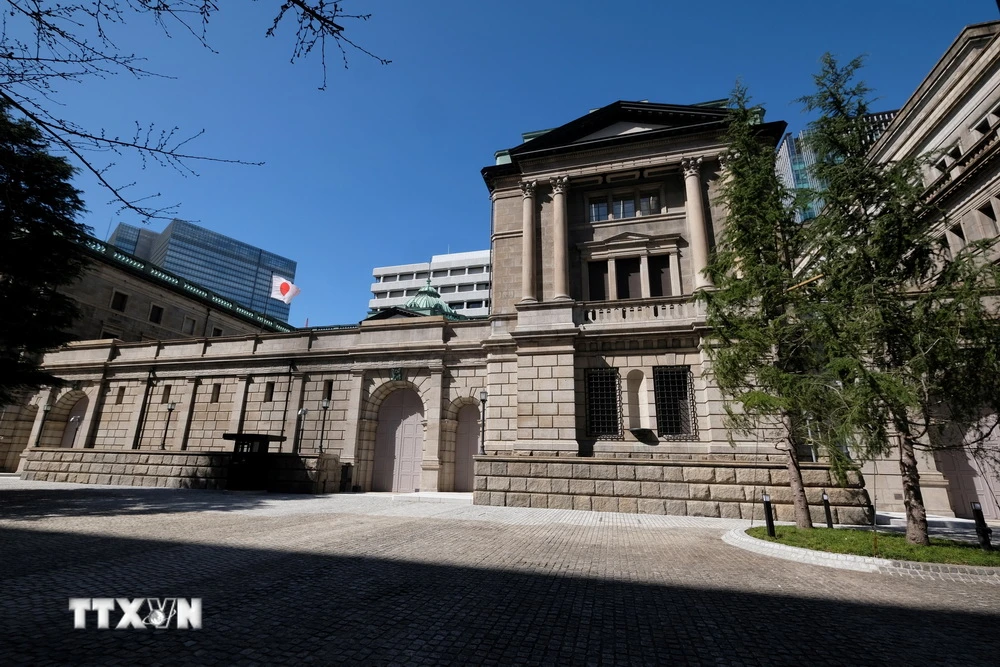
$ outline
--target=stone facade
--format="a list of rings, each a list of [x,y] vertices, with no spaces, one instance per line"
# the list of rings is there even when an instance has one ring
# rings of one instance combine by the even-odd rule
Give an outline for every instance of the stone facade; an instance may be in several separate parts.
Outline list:
[[[712,384],[701,346],[706,317],[692,295],[712,285],[702,273],[710,249],[724,226],[724,212],[715,201],[721,177],[727,113],[722,107],[619,102],[526,141],[483,172],[492,200],[492,314],[488,319],[467,321],[386,311],[350,328],[146,343],[86,342],[46,355],[45,366],[67,382],[62,389],[41,391],[26,406],[25,470],[56,447],[79,452],[90,463],[113,452],[213,456],[232,450],[223,433],[258,433],[285,437],[278,450],[301,457],[332,455],[349,467],[350,485],[364,491],[446,491],[475,488],[474,500],[482,503],[722,516],[750,516],[762,490],[769,489],[784,519],[787,479],[766,432],[731,443],[723,425],[723,398]],[[845,489],[832,492],[839,521],[863,520],[868,502],[856,476]],[[810,500],[816,501],[820,487],[834,488],[826,465],[809,467]],[[785,123],[762,123],[761,135],[777,142]]]
[[[71,450],[60,448],[30,448],[26,453],[22,475],[24,479],[41,481],[204,489],[226,489],[231,453],[184,453],[163,451]],[[293,493],[329,493],[339,490],[341,468],[338,457],[328,454],[303,458],[293,454],[280,454],[273,457],[267,484],[269,491]]]
[[[1000,54],[1000,21],[968,26],[953,43],[882,134],[871,150],[872,158],[883,162],[920,155],[933,157],[924,174],[925,196],[929,204],[942,212],[939,230],[953,255],[963,251],[969,243],[1000,237]],[[985,445],[982,457],[964,450],[918,451],[922,492],[928,513],[971,518],[971,501],[979,502],[987,518],[1000,520],[1000,438],[994,435]],[[879,501],[879,509],[903,511],[903,494],[896,460],[887,460],[867,464],[864,470]],[[1000,262],[1000,247],[993,246],[987,261]]]
[[[629,459],[625,460],[577,459],[570,462],[563,458],[483,457],[477,461],[475,500],[478,504],[619,512],[754,519],[762,520],[761,492],[769,494],[779,520],[795,521],[786,468],[780,463],[709,460],[678,461]],[[843,488],[832,478],[827,466],[803,463],[803,477],[814,521],[825,522],[822,493],[827,491],[834,522],[850,524],[871,522],[860,474],[850,472]]]

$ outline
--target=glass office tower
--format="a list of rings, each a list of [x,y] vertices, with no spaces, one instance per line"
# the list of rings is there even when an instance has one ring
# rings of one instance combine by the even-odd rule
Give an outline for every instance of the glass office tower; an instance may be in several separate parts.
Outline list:
[[[119,224],[110,238],[109,243],[233,300],[254,311],[287,321],[291,306],[270,297],[273,274],[294,281],[297,263],[286,258],[182,220],[175,219],[160,234],[126,224]]]

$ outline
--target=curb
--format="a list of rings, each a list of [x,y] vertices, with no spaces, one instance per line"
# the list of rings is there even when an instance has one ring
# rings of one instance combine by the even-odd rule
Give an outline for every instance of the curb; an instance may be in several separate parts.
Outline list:
[[[992,584],[1000,586],[1000,567],[979,567],[894,560],[824,552],[774,543],[752,537],[746,534],[745,529],[734,529],[725,533],[721,539],[729,545],[770,557],[838,569],[924,579]]]

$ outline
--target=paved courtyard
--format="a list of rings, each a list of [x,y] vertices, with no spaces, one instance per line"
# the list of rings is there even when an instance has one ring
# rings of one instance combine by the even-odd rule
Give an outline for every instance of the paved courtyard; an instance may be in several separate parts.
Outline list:
[[[724,544],[719,537],[741,521],[472,506],[467,503],[402,500],[382,495],[302,496],[47,484],[0,477],[0,660],[5,664],[302,664],[692,664],[696,665],[845,664],[1000,664],[1000,587],[938,581],[909,580],[823,568],[759,556]],[[203,598],[203,630],[97,630],[91,613],[87,629],[74,631],[70,597],[175,597]]]

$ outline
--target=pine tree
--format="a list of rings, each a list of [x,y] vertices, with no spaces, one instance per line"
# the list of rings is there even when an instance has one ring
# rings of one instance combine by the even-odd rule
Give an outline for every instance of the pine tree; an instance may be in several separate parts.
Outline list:
[[[982,415],[1000,409],[1000,323],[995,299],[988,298],[1000,285],[1000,268],[983,259],[991,241],[973,243],[952,257],[943,238],[947,220],[924,200],[923,168],[935,156],[919,156],[878,164],[868,157],[869,137],[867,122],[869,88],[854,80],[862,60],[856,59],[842,67],[827,53],[816,79],[817,92],[802,99],[807,109],[821,113],[809,130],[809,141],[818,158],[813,173],[825,186],[823,211],[808,227],[808,272],[821,277],[808,292],[817,339],[822,340],[826,373],[840,381],[840,388],[827,404],[830,427],[820,438],[853,439],[853,451],[868,459],[898,451],[909,543],[929,545],[926,513],[921,493],[916,453],[921,448],[941,446],[944,430],[951,429],[967,435],[979,433]]]
[[[52,156],[38,129],[28,121],[12,119],[8,112],[9,106],[0,99],[0,314],[0,405],[12,403],[18,391],[56,382],[55,378],[39,369],[38,362],[43,352],[68,342],[71,337],[67,332],[75,316],[74,303],[56,289],[75,280],[84,269],[84,258],[78,246],[89,229],[75,220],[84,209],[79,192],[69,183],[74,170],[64,158]]]
[[[707,322],[711,330],[705,345],[713,376],[726,398],[726,423],[731,432],[757,438],[760,433],[777,434],[776,448],[783,452],[788,470],[796,521],[800,529],[812,526],[796,448],[802,440],[801,428],[810,409],[805,400],[811,395],[809,370],[816,366],[814,347],[809,343],[810,328],[803,320],[804,291],[795,287],[802,280],[795,267],[803,251],[803,227],[795,222],[793,198],[775,174],[775,150],[759,133],[760,110],[750,107],[746,89],[738,84],[731,99],[731,122],[726,138],[728,146],[727,175],[721,191],[720,203],[728,210],[721,240],[707,269],[718,289],[699,293],[707,308]]]

